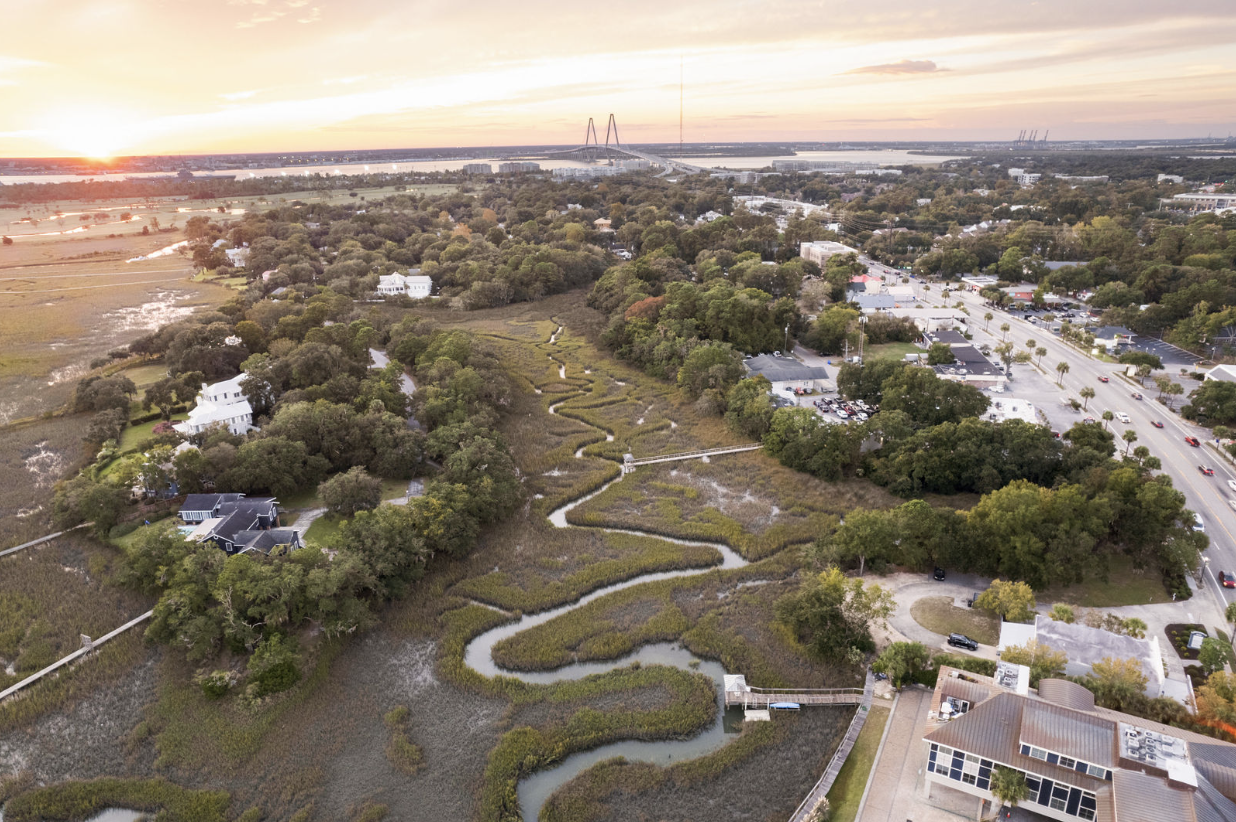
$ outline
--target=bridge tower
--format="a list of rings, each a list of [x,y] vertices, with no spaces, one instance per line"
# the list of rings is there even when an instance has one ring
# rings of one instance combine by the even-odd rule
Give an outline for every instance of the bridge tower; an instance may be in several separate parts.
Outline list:
[[[590,117],[587,124],[584,147],[584,153],[589,159],[596,160],[599,149],[599,141],[593,118]]]
[[[610,112],[607,124],[606,155],[607,161],[612,165],[613,161],[610,152],[610,140],[612,131],[613,142],[614,148],[621,149],[618,133],[618,129],[615,115]]]

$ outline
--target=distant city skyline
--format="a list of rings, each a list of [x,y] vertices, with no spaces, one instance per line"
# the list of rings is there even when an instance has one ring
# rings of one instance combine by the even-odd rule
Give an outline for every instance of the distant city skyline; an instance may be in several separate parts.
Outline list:
[[[1219,137],[1236,130],[1235,2],[1198,0],[1184,9],[1146,0],[1042,0],[1025,4],[984,0],[887,0],[876,8],[853,3],[719,0],[668,5],[640,0],[596,6],[530,0],[524,3],[411,4],[388,0],[220,0],[156,3],[139,0],[17,0],[3,18],[10,37],[0,44],[0,156],[102,156],[581,143],[586,119],[616,114],[626,142],[677,142],[679,134],[679,70],[685,79],[685,141],[1012,140],[1023,129],[1049,130],[1052,140]]]

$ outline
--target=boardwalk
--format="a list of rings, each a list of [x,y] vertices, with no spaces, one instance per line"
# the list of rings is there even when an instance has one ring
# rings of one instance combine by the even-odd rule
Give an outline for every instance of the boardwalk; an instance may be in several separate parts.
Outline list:
[[[690,460],[719,455],[751,451],[763,448],[761,443],[738,446],[732,446],[698,450],[653,456],[636,459],[630,454],[625,455],[623,466],[624,473],[628,473],[638,466],[669,462]]]
[[[869,713],[874,689],[874,676],[869,669],[866,675],[865,687],[860,692],[859,706],[844,737],[820,779],[791,816],[789,822],[806,822],[825,799],[854,745]],[[828,703],[810,703],[814,704],[830,704]]]
[[[737,707],[762,709],[776,703],[793,703],[804,706],[847,704],[870,704],[870,693],[873,681],[869,674],[867,688],[819,689],[766,689],[749,687],[745,683],[745,677],[739,675],[725,677],[725,707]]]
[[[23,680],[0,692],[0,700],[7,698],[48,675],[70,664],[76,660],[83,657],[103,644],[151,618],[153,614],[153,610],[144,613],[98,639],[89,641],[83,636],[84,646]]]

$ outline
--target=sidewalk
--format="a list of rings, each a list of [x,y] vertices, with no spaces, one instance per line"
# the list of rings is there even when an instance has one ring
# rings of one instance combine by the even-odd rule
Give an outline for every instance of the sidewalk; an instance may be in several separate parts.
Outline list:
[[[962,819],[974,820],[977,810],[977,799],[956,791],[934,788],[931,800],[924,797],[924,774],[927,747],[921,738],[931,700],[931,691],[920,688],[907,688],[900,692],[896,707],[889,719],[889,727],[873,768],[868,787],[868,795],[857,822],[957,822]]]

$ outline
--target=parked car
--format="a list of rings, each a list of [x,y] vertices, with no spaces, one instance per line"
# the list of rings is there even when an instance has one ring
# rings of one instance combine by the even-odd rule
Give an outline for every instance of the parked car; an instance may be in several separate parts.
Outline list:
[[[1186,436],[1184,441],[1188,444],[1193,447],[1200,447],[1200,443],[1198,439],[1194,437],[1190,436]]]
[[[1227,588],[1236,588],[1236,578],[1230,573],[1221,570],[1218,575],[1218,580],[1221,586]]]
[[[944,569],[936,565],[933,572],[933,578],[937,581],[943,581],[946,577],[946,573]]]
[[[1101,376],[1098,378],[1101,383],[1109,383],[1110,379],[1106,376]]]
[[[947,644],[954,647],[964,648],[971,651],[978,651],[979,643],[963,634],[951,633],[947,640]]]
[[[1155,420],[1157,421],[1152,421],[1152,425],[1157,428],[1160,429],[1164,428],[1164,424],[1160,421]]]

